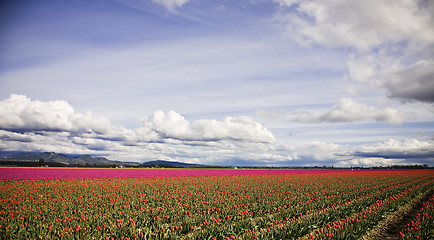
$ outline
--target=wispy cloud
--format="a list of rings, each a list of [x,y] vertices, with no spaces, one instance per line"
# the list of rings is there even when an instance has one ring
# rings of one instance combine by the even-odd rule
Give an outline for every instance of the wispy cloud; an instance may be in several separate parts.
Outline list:
[[[174,9],[181,7],[189,1],[190,0],[152,0],[152,1],[165,7],[170,11],[173,12],[176,10]]]
[[[278,112],[266,112],[264,111],[258,112],[258,114],[269,119],[280,121],[298,122],[305,123],[320,123],[324,122],[337,123],[345,123],[369,120],[374,120],[380,122],[386,122],[394,125],[398,125],[409,118],[408,114],[402,113],[395,109],[391,108],[380,109],[380,108],[355,102],[350,98],[343,98],[338,103],[325,113],[313,113],[300,110],[292,113]]]
[[[431,1],[408,1],[282,0],[258,1],[119,0],[70,2],[51,0],[21,4],[9,0],[4,3],[5,11],[0,49],[0,115],[0,151],[51,151],[65,153],[106,155],[113,159],[128,160],[160,159],[224,165],[239,163],[247,165],[290,166],[301,165],[377,165],[419,163],[433,159],[422,148],[423,143],[433,145],[434,87],[433,83],[434,5]],[[410,149],[408,143],[419,140],[420,148]],[[387,148],[395,140],[396,149]]]
[[[12,93],[22,93],[32,98],[46,99],[48,95],[52,99],[64,99],[84,111],[90,108],[95,115],[108,117],[112,120],[127,118],[138,118],[137,113],[148,116],[158,109],[166,111],[174,109],[185,114],[197,113],[246,112],[254,110],[259,107],[293,104],[296,100],[305,102],[322,101],[335,94],[337,89],[332,83],[337,71],[344,69],[346,65],[338,63],[343,58],[326,51],[318,51],[314,54],[307,50],[294,48],[290,46],[281,47],[285,42],[280,39],[264,39],[260,41],[254,39],[240,38],[228,40],[222,37],[214,38],[180,38],[176,41],[168,39],[160,42],[132,44],[112,49],[102,49],[89,46],[80,46],[75,50],[79,53],[52,62],[30,66],[24,69],[16,69],[0,73],[2,80],[1,94],[7,96]],[[319,86],[316,82],[316,71],[321,74],[322,82],[327,84]],[[314,93],[318,96],[314,100],[306,93]],[[308,76],[299,76],[304,72],[309,72]],[[38,86],[39,91],[33,91],[34,85]],[[304,81],[292,81],[301,77]],[[96,100],[86,102],[87,98]]]

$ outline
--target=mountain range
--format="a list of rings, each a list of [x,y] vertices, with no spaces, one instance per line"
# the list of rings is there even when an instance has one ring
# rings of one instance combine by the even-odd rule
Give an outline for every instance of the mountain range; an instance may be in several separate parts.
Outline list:
[[[128,167],[174,167],[178,168],[189,167],[205,167],[204,165],[183,163],[181,162],[176,162],[159,160],[155,160],[147,162],[142,163],[134,162],[126,162],[116,161],[110,160],[104,157],[94,157],[89,155],[69,156],[63,154],[59,154],[52,152],[36,153],[32,153],[27,152],[23,153],[17,153],[6,157],[0,158],[0,165],[7,165],[30,166],[46,166],[44,165],[53,166],[89,166],[101,167],[105,166],[110,167],[121,167],[119,166]]]

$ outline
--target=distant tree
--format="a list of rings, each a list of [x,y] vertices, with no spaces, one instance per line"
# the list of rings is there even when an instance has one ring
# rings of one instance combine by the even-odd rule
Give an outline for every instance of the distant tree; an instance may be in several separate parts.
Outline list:
[[[43,158],[39,158],[39,165],[41,168],[44,164],[45,160]]]

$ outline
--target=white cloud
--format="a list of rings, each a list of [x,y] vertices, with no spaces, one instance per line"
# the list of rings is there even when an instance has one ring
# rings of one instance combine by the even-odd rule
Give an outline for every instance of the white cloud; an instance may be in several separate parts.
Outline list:
[[[7,141],[14,141],[27,143],[33,141],[33,136],[30,136],[35,134],[28,135],[30,134],[25,135],[25,134],[18,133],[6,131],[4,130],[0,130],[0,140]]]
[[[52,101],[44,103],[39,101],[32,101],[24,95],[20,95],[12,94],[9,98],[0,102],[0,126],[5,129],[21,129],[25,128],[41,130],[45,130],[45,129],[62,131],[63,130],[72,130],[72,122],[69,116],[73,115],[73,109],[66,101]]]
[[[176,8],[182,7],[185,4],[190,0],[151,0],[154,2],[158,4],[163,6],[169,10],[169,11],[174,12]]]
[[[278,150],[292,153],[293,157],[287,164],[291,165],[291,161],[300,164],[300,161],[305,161],[303,165],[308,164],[312,166],[317,165],[330,165],[346,167],[353,166],[385,166],[407,164],[405,165],[416,164],[425,164],[432,165],[434,161],[434,145],[432,141],[411,138],[402,140],[390,139],[379,143],[360,145],[345,145],[326,142],[315,141],[292,145],[284,145]],[[276,160],[276,163],[280,162]]]
[[[352,99],[344,98],[339,101],[340,102],[325,114],[323,114],[318,117],[313,119],[314,121],[327,122],[351,122],[369,119],[372,119],[381,122],[386,122],[391,124],[398,125],[402,123],[406,118],[405,114],[399,112],[398,110],[390,108],[383,109],[354,102]]]
[[[275,113],[260,112],[260,115],[266,117],[280,121],[289,121],[305,123],[316,123],[329,122],[333,123],[350,122],[354,122],[366,120],[374,120],[380,122],[386,122],[390,124],[397,125],[408,119],[407,114],[402,113],[395,109],[391,108],[380,109],[380,108],[355,102],[349,98],[342,98],[333,108],[326,112],[318,114],[305,111],[298,111],[288,115],[287,114]]]
[[[70,135],[68,133],[54,132],[37,132],[39,133],[31,132],[17,133],[4,130],[0,130],[0,151],[25,151],[35,152],[42,151],[63,153],[70,154],[92,154],[96,152],[89,149],[82,145],[78,145],[73,143],[70,139]]]
[[[394,139],[390,139],[384,142],[373,145],[367,146],[361,148],[360,152],[367,153],[386,153],[390,154],[393,153],[397,153],[405,155],[429,153],[434,154],[434,144],[430,142],[411,138],[412,139],[398,140]]]
[[[353,154],[356,161],[360,161],[365,164],[370,163],[370,165],[376,165],[369,162],[370,160],[383,159],[383,165],[400,164],[428,164],[432,165],[434,161],[434,145],[432,141],[414,139],[413,137],[409,139],[401,140],[392,139],[379,143],[370,145],[362,146],[355,150]]]
[[[420,60],[414,63],[408,65],[400,63],[404,59],[395,59],[382,53],[368,55],[363,57],[352,57],[348,63],[349,69],[349,78],[355,82],[366,83],[370,87],[365,90],[384,89],[387,93],[388,97],[399,99],[405,101],[412,101],[434,103],[434,59]]]
[[[317,161],[324,161],[337,160],[338,158],[337,154],[342,154],[347,151],[348,148],[346,146],[337,144],[317,141],[308,142],[297,145],[296,148],[297,155],[301,158],[307,159],[311,159]]]
[[[349,75],[350,79],[357,82],[365,82],[372,78],[376,75],[379,70],[384,68],[385,67],[381,65],[385,62],[383,58],[381,62],[376,56],[372,55],[369,55],[361,58],[357,58],[353,55],[349,61],[348,60],[348,65]]]
[[[273,0],[278,3],[280,3],[278,4],[282,7],[288,6],[292,6],[292,5],[297,3],[301,1],[299,0]]]
[[[360,166],[364,167],[373,166],[383,166],[383,167],[395,165],[405,165],[405,159],[390,159],[379,157],[372,157],[368,158],[355,158],[351,160],[345,162],[341,162],[341,166],[345,167],[354,166]]]
[[[226,117],[223,121],[219,121],[211,119],[204,119],[195,121],[191,123],[178,113],[170,110],[167,114],[162,111],[156,111],[153,116],[143,119],[143,127],[158,133],[159,136],[163,138],[170,138],[183,140],[204,141],[236,140],[240,140],[256,142],[271,142],[275,141],[273,134],[259,123],[252,120],[251,118],[242,116],[240,117]]]
[[[94,154],[114,157],[118,160],[126,160],[159,159],[189,161],[193,158],[204,159],[202,163],[221,164],[221,160],[243,156],[254,159],[257,154],[269,151],[269,143],[275,141],[273,134],[259,123],[248,117],[227,117],[220,121],[209,119],[201,119],[191,123],[178,113],[171,111],[167,113],[157,110],[154,115],[142,119],[143,125],[136,129],[128,129],[110,124],[109,120],[102,118],[93,118],[90,113],[86,114],[76,113],[70,104],[64,101],[53,101],[43,102],[30,99],[23,95],[12,94],[8,99],[0,102],[0,151],[50,151],[69,154]]]
[[[277,0],[282,10],[276,18],[288,28],[289,34],[302,45],[311,44],[317,44],[333,48],[338,48],[342,47],[354,50],[358,54],[351,54],[348,64],[350,79],[359,83],[369,83],[370,89],[360,86],[364,91],[381,88],[386,90],[389,97],[397,98],[403,100],[413,100],[434,103],[434,78],[432,54],[432,49],[434,42],[434,1],[418,1],[398,0],[394,2],[370,0],[365,1],[325,0],[289,0]],[[354,95],[359,89],[354,86],[346,86]]]
[[[71,105],[65,101],[59,100],[44,102],[37,100],[33,101],[25,96],[16,94],[11,94],[9,98],[0,102],[0,128],[15,131],[64,131],[74,133],[95,133],[105,135],[109,135],[114,134],[119,131],[124,131],[125,129],[111,125],[109,120],[105,118],[95,117],[89,112],[85,114],[76,113]]]
[[[275,0],[278,4],[254,2],[256,7],[249,6],[252,2],[224,3],[225,12],[207,14],[200,11],[213,8],[207,3],[162,0],[158,1],[127,0],[120,3],[143,11],[133,16],[123,16],[124,8],[118,15],[119,26],[136,30],[118,32],[101,30],[91,37],[57,38],[53,43],[50,30],[36,42],[24,40],[13,47],[20,54],[20,45],[37,46],[28,49],[36,50],[13,59],[28,59],[14,62],[1,73],[1,94],[5,100],[11,92],[22,92],[35,99],[64,99],[68,101],[33,101],[23,96],[13,96],[0,103],[0,149],[52,150],[57,152],[110,154],[115,159],[140,159],[148,157],[178,160],[194,159],[211,163],[231,159],[251,159],[267,163],[304,160],[327,161],[346,151],[346,147],[334,144],[345,142],[356,144],[379,141],[404,134],[411,135],[416,131],[433,133],[427,125],[432,121],[432,112],[423,119],[428,123],[413,122],[400,127],[380,126],[369,124],[324,124],[308,125],[270,122],[262,125],[248,117],[224,117],[234,113],[251,116],[256,109],[300,109],[308,110],[287,115],[276,112],[274,118],[305,123],[379,121],[397,125],[408,118],[403,112],[416,112],[420,120],[419,103],[409,102],[402,104],[390,98],[382,105],[372,103],[379,99],[377,91],[394,98],[432,102],[432,42],[432,1],[396,1],[392,3],[384,1],[300,0]],[[280,16],[290,35],[302,43],[313,44],[312,48],[302,48],[284,38],[262,20],[280,5]],[[337,103],[342,93],[341,76],[347,73],[353,84],[371,85],[371,89],[352,99],[343,99]],[[212,23],[217,31],[209,35],[209,26],[178,20],[185,19],[201,18]],[[276,135],[278,144],[287,141],[297,145],[287,151],[272,149]],[[118,40],[95,44],[100,32],[107,32]],[[150,116],[156,108],[162,110],[143,120],[143,125],[135,129],[135,116]],[[156,16],[167,10],[169,14],[183,10],[181,15],[169,17]],[[227,28],[227,23],[240,17],[247,17],[239,23]],[[64,45],[60,54],[52,49],[53,44],[59,48]],[[71,20],[81,24],[90,19]],[[108,12],[103,16],[113,16],[114,12]],[[143,19],[149,20],[149,24],[143,25]],[[93,115],[84,111],[92,108]],[[354,93],[360,93],[360,89],[354,89]]]
[[[416,41],[425,44],[434,42],[434,29],[430,26],[434,25],[433,13],[434,5],[431,1],[417,1],[399,0],[391,2],[374,0],[358,1],[335,0],[307,1],[302,0],[298,1],[287,1],[281,0],[277,2],[282,6],[295,6],[295,12],[291,12],[280,17],[286,24],[288,28],[298,41],[302,43],[315,43],[331,47],[353,47],[363,51],[369,50],[373,47],[378,46],[386,42]]]
[[[10,93],[19,92],[39,99],[49,97],[53,99],[64,99],[73,104],[75,109],[82,112],[91,108],[93,114],[105,117],[116,123],[122,124],[126,121],[134,122],[137,115],[146,117],[158,109],[166,111],[173,109],[184,114],[196,114],[213,113],[212,118],[221,118],[227,116],[226,112],[247,112],[258,107],[267,107],[286,104],[296,98],[303,102],[322,101],[335,94],[336,88],[330,84],[335,76],[334,72],[345,70],[345,65],[340,63],[347,58],[340,54],[319,50],[314,53],[288,45],[286,39],[260,39],[234,36],[230,38],[218,36],[168,39],[119,47],[103,49],[83,46],[78,54],[45,64],[1,72],[2,86],[0,94],[5,99]],[[306,92],[312,93],[312,84],[316,84],[314,76],[316,72],[321,72],[322,86],[313,89],[322,92],[313,100]],[[299,78],[301,74],[304,81],[288,81],[288,79]],[[36,92],[34,85],[40,86]],[[263,79],[269,79],[265,85]],[[293,89],[289,95],[287,89]],[[308,73],[306,78],[304,72]]]
[[[156,111],[154,115],[147,118],[143,118],[143,127],[137,129],[133,131],[120,126],[113,126],[108,119],[92,117],[90,111],[86,114],[75,113],[73,107],[65,101],[47,101],[49,102],[33,101],[23,95],[12,94],[9,98],[0,102],[0,128],[6,130],[24,132],[46,131],[57,132],[68,132],[74,135],[86,136],[87,138],[100,139],[108,139],[116,141],[157,141],[163,139],[202,141],[239,140],[258,142],[272,142],[275,140],[273,134],[259,123],[248,117],[227,117],[222,121],[203,119],[191,123],[178,113],[170,110],[167,114],[162,111]]]

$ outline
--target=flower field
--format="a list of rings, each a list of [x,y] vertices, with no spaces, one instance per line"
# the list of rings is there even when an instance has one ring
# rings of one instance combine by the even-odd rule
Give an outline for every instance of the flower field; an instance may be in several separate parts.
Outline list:
[[[140,168],[136,169],[126,168],[124,169],[102,168],[8,168],[0,168],[0,179],[6,179],[10,180],[15,179],[47,179],[80,178],[115,178],[138,177],[172,177],[195,176],[215,176],[238,175],[259,175],[282,174],[313,174],[335,172],[351,172],[351,169],[341,169],[337,170],[325,169],[182,169],[163,169]]]
[[[434,229],[433,225],[434,219],[433,217],[434,213],[434,196],[431,196],[427,201],[423,203],[423,205],[415,215],[411,222],[407,223],[405,228],[400,234],[403,239],[433,239],[434,235]]]
[[[7,179],[0,181],[0,236],[5,239],[357,239],[362,238],[386,218],[416,199],[423,199],[413,217],[399,233],[403,239],[431,239],[433,232],[433,210],[434,170],[401,170],[399,171],[333,171],[302,173],[240,174],[183,176],[119,177],[20,179]]]

